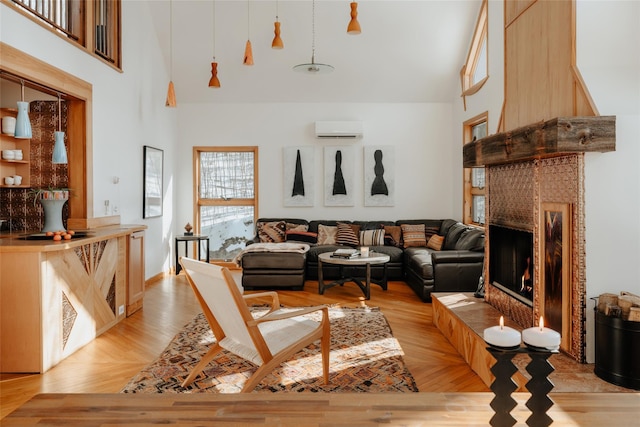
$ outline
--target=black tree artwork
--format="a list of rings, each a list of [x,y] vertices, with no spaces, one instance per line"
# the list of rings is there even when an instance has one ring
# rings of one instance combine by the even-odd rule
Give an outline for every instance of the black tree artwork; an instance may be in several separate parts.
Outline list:
[[[303,171],[302,167],[300,150],[297,150],[296,162],[294,178],[292,193],[292,197],[297,196],[304,196],[305,194]]]
[[[371,189],[371,195],[389,195],[388,187],[384,179],[384,167],[382,162],[383,152],[379,149],[374,152],[375,163],[374,168],[375,178],[372,184]]]
[[[333,188],[332,195],[347,195],[346,187],[342,171],[342,154],[341,150],[337,150],[335,156],[335,168],[334,177]]]

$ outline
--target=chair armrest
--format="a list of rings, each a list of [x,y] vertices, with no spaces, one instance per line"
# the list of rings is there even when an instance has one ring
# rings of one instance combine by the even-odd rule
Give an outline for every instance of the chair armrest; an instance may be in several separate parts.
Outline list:
[[[260,298],[267,297],[271,297],[271,304],[268,303],[271,307],[267,314],[271,312],[280,308],[279,298],[277,292],[271,291],[266,292],[262,292],[244,295],[242,296],[246,303],[250,300]]]
[[[321,310],[323,311],[323,317],[325,320],[328,316],[328,306],[314,306],[312,307],[307,307],[296,310],[291,312],[283,313],[268,313],[261,317],[247,322],[248,325],[253,326],[268,321],[280,320],[299,316]]]
[[[473,263],[482,262],[484,259],[484,252],[480,252],[465,250],[449,250],[445,251],[432,251],[431,253],[432,265],[451,263]]]

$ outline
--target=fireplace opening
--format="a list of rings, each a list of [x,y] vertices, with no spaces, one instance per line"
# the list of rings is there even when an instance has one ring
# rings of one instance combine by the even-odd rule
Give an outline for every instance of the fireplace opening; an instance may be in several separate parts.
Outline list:
[[[493,285],[526,304],[533,307],[534,284],[533,267],[533,233],[490,224],[489,229],[490,249],[489,276]]]

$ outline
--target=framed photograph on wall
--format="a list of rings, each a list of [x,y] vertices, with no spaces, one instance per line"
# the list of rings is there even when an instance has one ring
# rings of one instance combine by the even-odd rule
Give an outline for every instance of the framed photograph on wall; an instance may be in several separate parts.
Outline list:
[[[314,206],[314,192],[315,184],[314,169],[315,163],[314,159],[315,147],[311,146],[303,146],[301,147],[285,147],[283,150],[283,199],[285,207],[304,206]]]
[[[353,193],[354,189],[354,176],[355,154],[354,146],[324,146],[324,202],[325,206],[354,206],[354,200]]]
[[[143,218],[149,218],[162,216],[163,212],[163,150],[144,145],[143,176]]]
[[[540,211],[539,234],[539,257],[541,264],[539,295],[540,313],[543,317],[545,326],[557,331],[561,334],[561,348],[570,352],[571,338],[572,300],[571,296],[572,282],[572,249],[571,224],[572,220],[571,203],[542,203]]]
[[[365,146],[363,167],[364,171],[364,206],[394,206],[395,190],[395,146]]]

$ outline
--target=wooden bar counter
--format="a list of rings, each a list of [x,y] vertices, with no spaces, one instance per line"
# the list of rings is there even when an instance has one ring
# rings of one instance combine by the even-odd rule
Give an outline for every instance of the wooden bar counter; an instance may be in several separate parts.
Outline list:
[[[14,234],[0,238],[0,373],[14,372],[43,373],[114,325],[126,316],[128,276],[128,238],[134,233],[144,230],[146,226],[122,225],[88,230],[85,237],[79,237],[61,241],[24,239],[25,234]]]

